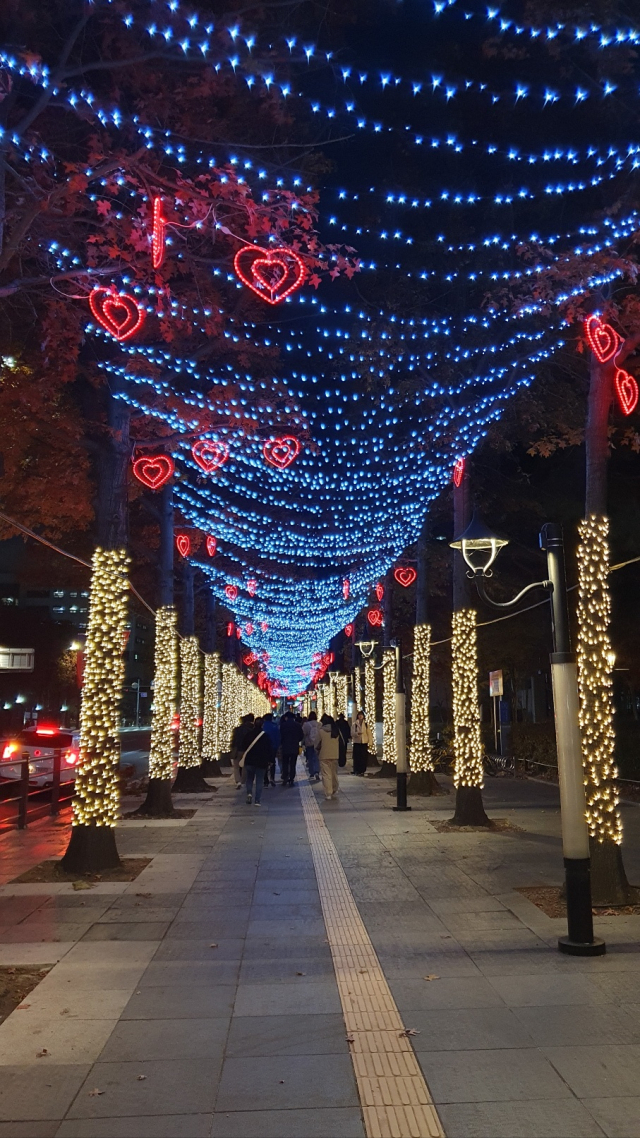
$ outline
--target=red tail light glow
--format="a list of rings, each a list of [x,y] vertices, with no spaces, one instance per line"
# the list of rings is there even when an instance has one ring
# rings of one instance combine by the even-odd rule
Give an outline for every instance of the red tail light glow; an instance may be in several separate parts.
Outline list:
[[[64,762],[70,766],[74,766],[78,762],[79,758],[79,753],[75,750],[71,749],[66,751],[64,755]]]
[[[18,744],[14,742],[6,744],[3,750],[2,755],[2,760],[7,760],[11,758],[14,753],[18,751]]]

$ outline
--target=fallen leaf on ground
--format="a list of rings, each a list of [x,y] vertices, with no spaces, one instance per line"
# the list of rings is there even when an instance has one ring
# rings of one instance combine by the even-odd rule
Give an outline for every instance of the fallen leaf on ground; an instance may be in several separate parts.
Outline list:
[[[141,893],[136,893],[136,896],[140,897],[149,898],[153,895],[152,894],[148,892],[139,892]]]
[[[425,976],[422,978],[426,981],[431,981],[436,980],[440,978],[438,975],[434,974],[429,974]]]
[[[273,895],[279,896],[280,894],[281,896],[280,892],[274,891],[273,890]]]
[[[141,1074],[137,1076],[137,1080],[139,1081],[143,1081],[146,1080],[147,1076],[142,1074]]]
[[[39,1058],[49,1055],[49,1053],[48,1049],[44,1048],[40,1051],[41,1052],[36,1053],[36,1057]]]
[[[85,881],[79,880],[81,881],[74,881],[72,884],[73,889],[77,891],[82,890],[87,890],[93,888],[94,884]]]
[[[24,1010],[28,1009],[31,1005],[29,1004],[21,1004],[15,1009],[18,1010]]]
[[[355,1042],[355,1038],[352,1036],[348,1036],[347,1035],[346,1040],[349,1043],[353,1043]]]
[[[70,1014],[70,1009],[68,1008],[63,1008],[60,1013],[61,1015],[65,1015]]]
[[[210,946],[211,948],[215,948],[219,946],[218,945],[217,943],[211,943]]]
[[[420,1031],[415,1029],[406,1029],[399,1033],[401,1037],[405,1037],[414,1036],[420,1034]]]
[[[284,1080],[279,1080],[279,1082],[282,1086],[284,1084]]]
[[[306,974],[306,973],[299,971],[295,974],[298,976],[305,976]]]
[[[105,1092],[96,1088],[95,1088],[89,1092],[89,1097],[96,1097],[104,1094]]]
[[[359,970],[360,974],[368,974],[368,969],[361,969]]]

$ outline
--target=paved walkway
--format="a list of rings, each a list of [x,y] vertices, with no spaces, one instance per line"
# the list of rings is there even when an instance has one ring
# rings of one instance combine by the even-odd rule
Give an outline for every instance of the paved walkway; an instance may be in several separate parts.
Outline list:
[[[388,782],[343,777],[340,798],[328,803],[309,785],[264,791],[262,808],[248,807],[226,779],[188,822],[124,822],[118,832],[120,853],[153,857],[137,881],[76,891],[69,885],[4,885],[0,887],[0,963],[56,965],[0,1030],[0,1137],[107,1138],[365,1138],[445,1135],[449,1138],[640,1138],[640,917],[603,918],[597,923],[609,946],[608,956],[591,960],[562,958],[553,947],[564,922],[548,919],[514,888],[519,885],[560,883],[561,867],[556,791],[545,784],[490,780],[485,796],[491,814],[507,818],[522,831],[501,834],[439,833],[433,823],[450,815],[452,799],[414,800],[411,814],[393,814]],[[65,846],[65,829],[42,825],[0,839],[3,881]],[[625,809],[630,876],[640,882],[640,809]]]

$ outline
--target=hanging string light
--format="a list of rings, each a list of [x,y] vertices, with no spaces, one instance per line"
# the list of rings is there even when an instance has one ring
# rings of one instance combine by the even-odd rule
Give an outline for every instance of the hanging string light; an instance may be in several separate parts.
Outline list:
[[[376,693],[375,666],[372,658],[367,658],[364,665],[365,675],[364,697],[365,697],[364,707],[365,717],[371,732],[372,740],[370,747],[370,751],[375,754],[376,750],[375,736],[376,724]]]
[[[177,612],[174,606],[162,606],[156,613],[154,681],[154,692],[149,768],[150,779],[168,780],[172,777],[173,771],[174,738],[173,725],[177,701],[178,647]]]
[[[580,703],[580,719],[587,802],[587,818],[591,837],[599,842],[610,841],[620,845],[624,836],[615,779],[618,773],[614,759],[615,737],[613,722],[613,696],[612,673],[615,659],[609,636],[611,609],[609,586],[609,519],[593,515],[579,523],[578,569],[579,573],[578,628],[577,660]]]
[[[414,634],[413,674],[411,696],[411,731],[410,766],[412,771],[434,771],[433,757],[430,736],[429,702],[430,698],[430,662],[431,628],[428,623],[415,626]]]
[[[97,548],[93,556],[88,626],[85,650],[85,666],[80,719],[80,762],[77,769],[73,807],[73,826],[115,827],[118,814],[120,747],[119,734],[119,712],[124,674],[123,657],[128,590],[127,567],[129,560],[125,550],[105,550]]]
[[[462,609],[453,613],[452,661],[454,746],[454,783],[456,787],[483,787],[483,751],[481,735],[477,682],[478,669],[477,660],[477,618],[475,609]]]

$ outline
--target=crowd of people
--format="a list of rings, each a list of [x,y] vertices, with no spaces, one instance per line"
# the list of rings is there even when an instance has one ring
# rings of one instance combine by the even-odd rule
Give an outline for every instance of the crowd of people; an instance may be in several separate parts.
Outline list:
[[[325,799],[330,801],[339,794],[338,769],[346,767],[348,743],[352,742],[353,774],[362,777],[365,773],[369,754],[374,746],[373,736],[362,711],[358,712],[352,727],[342,712],[336,718],[324,713],[319,722],[315,711],[311,711],[307,717],[296,715],[289,710],[277,721],[271,713],[259,718],[247,713],[233,731],[231,743],[231,759],[237,789],[245,788],[247,803],[260,806],[263,787],[276,787],[276,762],[279,762],[282,786],[294,786],[299,755],[303,752],[310,781],[322,783]]]

